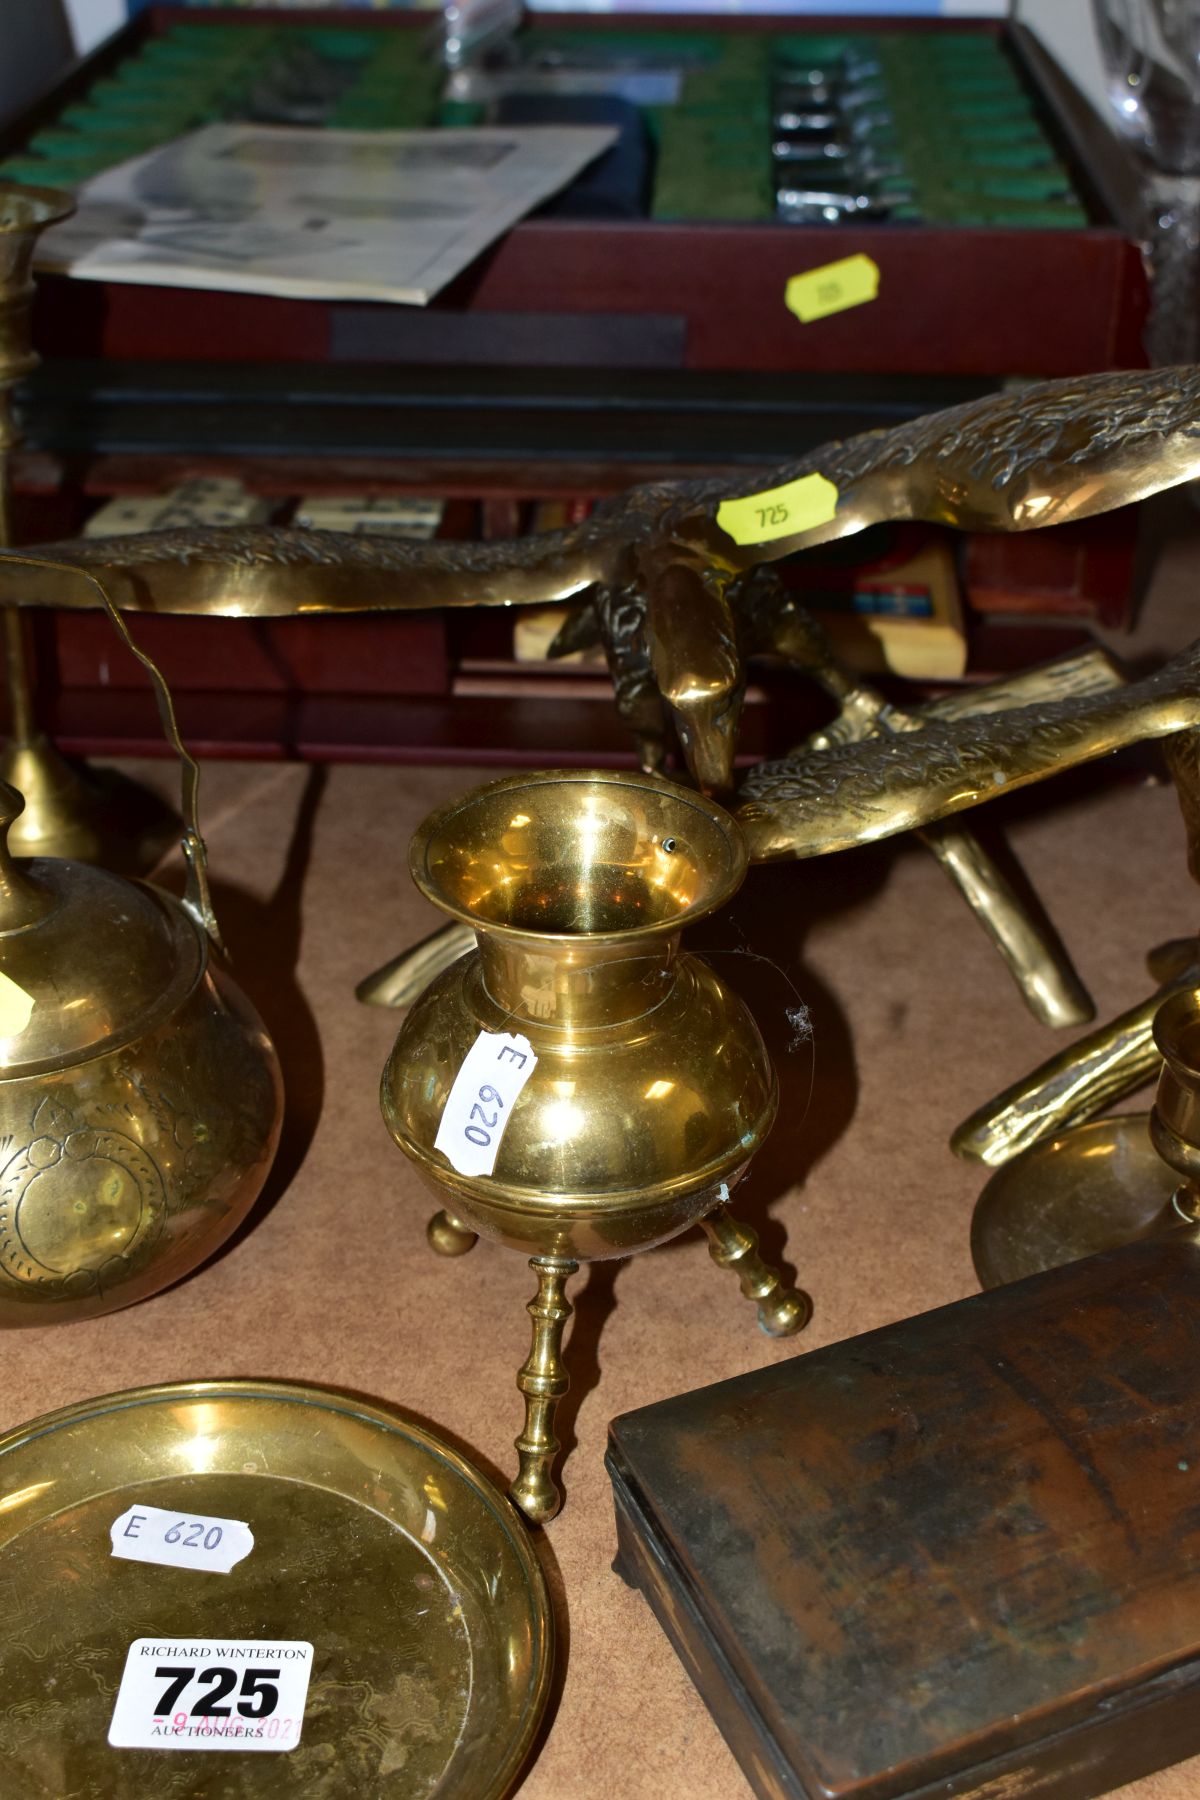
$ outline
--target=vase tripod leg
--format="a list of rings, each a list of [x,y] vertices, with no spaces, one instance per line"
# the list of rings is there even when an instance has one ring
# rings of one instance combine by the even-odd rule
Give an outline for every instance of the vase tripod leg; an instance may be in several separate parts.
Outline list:
[[[800,1331],[811,1317],[811,1303],[807,1296],[791,1287],[779,1271],[764,1261],[758,1251],[758,1235],[749,1227],[736,1220],[726,1204],[721,1203],[699,1221],[708,1238],[710,1255],[719,1267],[729,1269],[737,1275],[743,1296],[756,1302],[760,1327],[770,1336],[788,1336]]]
[[[575,1260],[535,1256],[529,1262],[538,1279],[538,1292],[526,1307],[533,1323],[530,1356],[517,1374],[517,1384],[526,1399],[524,1428],[515,1443],[519,1459],[519,1472],[508,1490],[511,1498],[530,1520],[541,1524],[554,1517],[562,1504],[562,1495],[550,1473],[560,1445],[553,1428],[556,1405],[569,1388],[569,1379],[562,1355],[562,1331],[573,1310],[565,1294],[566,1282],[579,1266]]]

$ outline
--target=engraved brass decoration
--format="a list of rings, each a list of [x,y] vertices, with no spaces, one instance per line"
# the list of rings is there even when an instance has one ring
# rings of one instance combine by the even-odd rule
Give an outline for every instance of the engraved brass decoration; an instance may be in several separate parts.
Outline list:
[[[755,861],[825,854],[925,825],[1136,742],[1184,732],[1200,724],[1200,640],[1149,677],[1105,693],[1070,697],[994,713],[927,720],[921,730],[858,742],[832,744],[820,757],[794,756],[755,766],[743,784],[737,814]]]
[[[974,837],[937,821],[1006,787],[1042,778],[1060,753],[1071,761],[1102,753],[1103,708],[1071,711],[1069,695],[1013,723],[1032,743],[958,715],[900,714],[834,663],[809,617],[777,589],[766,565],[882,521],[920,519],[971,530],[1023,530],[1083,518],[1200,474],[1200,370],[1189,367],[1094,376],[1031,385],[898,426],[824,446],[794,463],[737,484],[715,479],[646,485],[598,507],[586,522],[510,544],[433,544],[257,527],[157,533],[47,547],[60,577],[39,584],[34,571],[0,563],[0,603],[94,606],[90,585],[62,570],[63,563],[108,569],[122,608],[256,617],[405,608],[575,602],[557,650],[601,641],[609,657],[618,708],[636,736],[644,769],[662,770],[671,720],[692,776],[706,792],[730,789],[747,654],[776,653],[822,683],[842,708],[833,729],[786,760],[753,772],[741,812],[753,858],[812,855],[911,828],[933,833],[926,841],[993,937],[1036,1015],[1053,1024],[1090,1018],[1090,1003],[1048,923],[1031,916]],[[819,474],[838,490],[834,517],[788,536],[739,545],[717,523],[720,503]],[[1173,729],[1142,689],[1113,731],[1136,737]],[[407,980],[403,962],[396,973],[367,980],[367,997],[388,996]]]
[[[260,617],[314,613],[585,601],[595,614],[592,626],[608,649],[620,708],[639,738],[647,764],[656,767],[663,750],[662,704],[672,713],[691,773],[703,788],[729,789],[744,673],[739,635],[746,577],[761,566],[888,520],[924,520],[968,530],[1025,530],[1087,517],[1200,475],[1200,370],[1190,367],[1091,376],[1036,384],[814,450],[798,462],[733,483],[715,478],[640,486],[602,505],[580,524],[505,544],[415,544],[388,538],[260,527],[163,532],[47,546],[49,559],[107,569],[122,610]],[[720,502],[819,472],[836,485],[839,499],[832,520],[768,542],[738,546],[716,523]],[[38,583],[33,572],[0,567],[0,603],[94,607],[95,593],[83,582]]]
[[[553,1517],[561,1498],[552,1476],[555,1407],[568,1386],[561,1339],[571,1308],[564,1289],[581,1261],[640,1252],[702,1222],[718,1264],[733,1271],[769,1334],[795,1333],[809,1318],[809,1304],[758,1256],[754,1234],[733,1220],[726,1203],[774,1121],[778,1100],[776,1077],[750,1014],[704,962],[678,950],[681,930],[724,904],[739,887],[747,865],[741,832],[722,808],[657,776],[565,771],[507,778],[478,789],[426,819],[415,837],[409,866],[426,897],[474,932],[478,947],[443,971],[412,1005],[382,1076],[382,1108],[392,1135],[445,1208],[429,1224],[430,1245],[444,1255],[461,1255],[483,1233],[530,1257],[537,1282],[530,1353],[517,1378],[527,1406],[512,1497],[535,1521]],[[522,1032],[539,1060],[509,1115],[491,1175],[462,1175],[434,1145],[447,1096],[479,1032]]]
[[[160,1233],[167,1204],[163,1175],[153,1158],[127,1133],[88,1126],[81,1118],[48,1100],[40,1102],[28,1129],[31,1135],[0,1168],[0,1262],[9,1277],[50,1290],[73,1294],[106,1287],[110,1272],[119,1280],[126,1269],[140,1268]],[[75,1199],[78,1191],[90,1191],[91,1205],[80,1209]],[[79,1231],[80,1218],[88,1220],[85,1231]]]

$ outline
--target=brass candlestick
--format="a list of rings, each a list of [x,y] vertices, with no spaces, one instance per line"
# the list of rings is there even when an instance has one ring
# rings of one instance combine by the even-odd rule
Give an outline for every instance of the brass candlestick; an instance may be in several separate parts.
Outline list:
[[[33,652],[26,621],[19,608],[3,608],[3,650],[11,736],[0,754],[0,777],[24,795],[24,811],[9,827],[9,849],[16,855],[62,857],[84,861],[153,862],[175,833],[176,821],[165,806],[127,781],[80,772],[63,758],[37,722],[33,691]],[[32,342],[31,311],[33,296],[32,261],[39,234],[75,211],[71,195],[54,190],[0,182],[0,551],[14,543],[11,513],[11,459],[21,438],[12,409],[12,389],[39,364]]]
[[[1200,989],[1193,988],[1173,994],[1161,1005],[1155,1019],[1154,1036],[1163,1061],[1150,1120],[1150,1139],[1166,1166],[1182,1179],[1172,1198],[1173,1212],[1193,1223],[1200,1218]]]
[[[516,1377],[527,1406],[512,1497],[535,1521],[553,1517],[562,1500],[553,1478],[555,1406],[569,1385],[560,1345],[571,1310],[564,1288],[581,1261],[630,1255],[701,1223],[717,1264],[734,1270],[765,1331],[784,1336],[803,1327],[810,1308],[758,1254],[755,1234],[732,1218],[727,1201],[774,1122],[777,1082],[757,1028],[745,1007],[700,959],[679,951],[680,930],[723,905],[739,887],[747,865],[743,836],[717,804],[651,775],[550,772],[492,782],[429,817],[415,835],[410,862],[414,881],[435,904],[474,931],[477,948],[440,974],[412,1006],[384,1071],[381,1100],[389,1130],[444,1206],[428,1227],[431,1246],[442,1255],[461,1255],[481,1233],[529,1256],[537,1280],[530,1356]],[[506,1094],[499,1072],[478,1084],[478,1102],[463,1117],[463,1142],[494,1151],[494,1165],[482,1170],[441,1134],[459,1096],[455,1078],[479,1043],[498,1072],[533,1059],[523,1088]]]
[[[11,828],[11,848],[18,854],[51,854],[96,861],[100,854],[100,833],[91,816],[93,808],[80,780],[36,725],[32,695],[31,648],[22,613],[10,606],[3,613],[4,653],[11,737],[0,757],[0,774],[25,796],[25,811]],[[0,549],[14,544],[11,515],[11,460],[20,438],[12,410],[12,389],[39,361],[32,347],[31,310],[33,296],[32,259],[39,234],[75,211],[71,196],[53,190],[0,184]]]
[[[1074,1125],[1003,1165],[988,1181],[977,1205],[972,1225],[972,1252],[982,1286],[992,1287],[1143,1238],[1200,1222],[1200,988],[1193,983],[1166,994],[1153,1013],[1153,1050],[1161,1065],[1153,1110]]]
[[[1184,1084],[1200,1030],[1192,1021],[1200,993],[1200,939],[1175,939],[1149,956],[1150,972],[1160,985],[1157,993],[1092,1032],[975,1111],[953,1134],[950,1145],[960,1156],[996,1167],[978,1202],[971,1232],[976,1266],[986,1286],[1064,1264],[1101,1249],[1116,1247],[1159,1229],[1167,1179],[1150,1146],[1145,1115],[1095,1121],[1095,1116],[1133,1091],[1157,1071],[1164,1057],[1178,1084]],[[1184,819],[1190,874],[1200,882],[1200,735],[1188,704],[1164,747]],[[1196,668],[1197,646],[1151,680],[1161,686],[1170,671]],[[1195,677],[1189,671],[1175,693],[1190,687],[1195,700]],[[1160,1085],[1159,1108],[1166,1104],[1169,1089]]]

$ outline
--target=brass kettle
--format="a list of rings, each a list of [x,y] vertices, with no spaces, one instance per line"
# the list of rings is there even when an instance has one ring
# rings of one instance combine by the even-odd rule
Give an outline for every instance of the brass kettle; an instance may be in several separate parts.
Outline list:
[[[183,904],[165,893],[90,865],[56,859],[13,860],[7,846],[8,831],[24,805],[17,791],[0,781],[0,1326],[12,1327],[94,1316],[142,1299],[187,1273],[227,1238],[252,1204],[271,1165],[281,1124],[282,1086],[275,1053],[261,1021],[234,982],[212,963],[206,931]]]
[[[14,788],[0,780],[0,1328],[95,1317],[145,1298],[191,1271],[231,1234],[257,1197],[273,1160],[282,1120],[282,1080],[272,1042],[249,1001],[209,952],[221,943],[208,887],[206,854],[197,819],[199,770],[180,738],[169,689],[155,662],[134,642],[100,579],[66,565],[46,565],[92,583],[117,634],[149,673],[167,741],[180,759],[187,885],[183,900],[88,864],[54,858],[13,859],[7,837],[25,802]],[[23,557],[3,552],[0,562],[25,562]]]

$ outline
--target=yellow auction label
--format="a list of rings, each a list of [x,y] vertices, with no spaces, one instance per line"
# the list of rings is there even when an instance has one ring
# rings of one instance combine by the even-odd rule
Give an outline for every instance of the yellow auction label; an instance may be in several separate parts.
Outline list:
[[[812,473],[781,486],[741,498],[722,501],[717,508],[717,524],[738,545],[759,544],[794,535],[831,521],[836,513],[838,494],[836,485],[819,473]]]
[[[8,976],[0,971],[0,1038],[14,1037],[23,1032],[29,1021],[34,1005],[34,998]]]
[[[785,304],[804,323],[810,323],[840,311],[863,304],[877,297],[880,281],[880,271],[874,260],[865,254],[859,253],[805,272],[788,279],[785,290]]]

